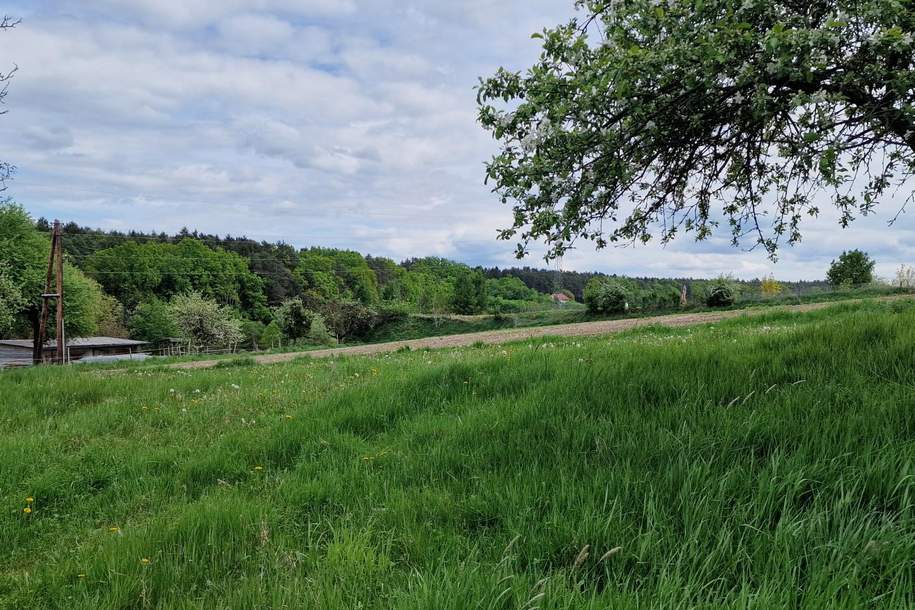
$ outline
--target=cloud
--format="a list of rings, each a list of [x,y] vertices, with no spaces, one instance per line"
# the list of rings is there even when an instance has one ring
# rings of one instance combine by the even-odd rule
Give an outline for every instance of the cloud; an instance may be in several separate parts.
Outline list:
[[[3,159],[21,168],[9,192],[36,214],[107,227],[176,230],[184,226],[297,244],[345,247],[397,258],[427,255],[449,256],[474,264],[515,264],[512,243],[495,240],[497,229],[511,223],[511,213],[483,183],[483,164],[495,151],[495,145],[476,124],[475,83],[501,65],[520,70],[534,61],[540,50],[529,34],[573,15],[572,0],[489,1],[391,0],[142,0],[86,2],[49,0],[9,7],[26,18],[21,26],[0,36],[0,66],[14,62],[21,68],[10,88],[6,114],[0,120]],[[563,267],[645,275],[711,276],[727,272],[750,278],[772,271],[783,278],[822,277],[830,260],[844,248],[863,247],[878,256],[878,272],[888,275],[899,262],[915,261],[914,222],[907,216],[890,232],[885,228],[891,205],[843,232],[836,230],[832,214],[806,224],[805,241],[773,263],[760,251],[747,252],[729,247],[727,236],[697,244],[686,239],[669,245],[595,250],[585,243],[563,259]],[[536,254],[522,264],[542,264]]]

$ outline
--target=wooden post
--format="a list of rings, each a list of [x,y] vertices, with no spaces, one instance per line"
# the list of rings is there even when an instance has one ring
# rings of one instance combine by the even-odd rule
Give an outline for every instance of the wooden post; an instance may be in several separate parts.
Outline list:
[[[66,361],[66,352],[65,331],[64,308],[63,267],[62,238],[59,221],[55,221],[55,230],[57,234],[57,253],[56,276],[57,299],[56,322],[56,344],[57,360],[58,364],[64,364]]]
[[[35,337],[35,347],[33,355],[33,360],[36,365],[43,362],[44,346],[46,339],[49,310],[48,299],[57,298],[56,319],[56,349],[55,360],[62,364],[65,360],[64,310],[63,305],[63,265],[60,222],[55,220],[46,276],[45,290],[42,295],[42,306],[37,337]],[[50,293],[52,273],[54,275],[56,266],[56,293]]]

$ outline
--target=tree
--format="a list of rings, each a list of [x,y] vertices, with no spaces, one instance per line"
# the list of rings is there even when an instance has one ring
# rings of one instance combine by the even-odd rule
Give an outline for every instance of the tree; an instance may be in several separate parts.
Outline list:
[[[188,343],[189,347],[194,350],[216,346],[232,347],[243,339],[241,324],[230,309],[195,292],[174,296],[169,305],[169,312],[177,327],[179,336]]]
[[[730,286],[724,283],[719,283],[712,286],[706,298],[706,305],[709,307],[728,307],[734,304],[734,297],[733,292]]]
[[[25,335],[31,332],[34,341],[33,354],[38,361],[41,357],[41,348],[37,345],[39,322],[50,248],[50,236],[36,230],[34,223],[22,207],[12,202],[0,202],[0,260],[6,264],[6,278],[21,296],[14,317],[13,329],[16,333]],[[96,331],[98,306],[102,297],[101,287],[65,260],[63,282],[64,286],[66,331],[68,338],[89,335]],[[48,335],[53,336],[54,318],[50,317]]]
[[[334,301],[323,302],[320,312],[328,330],[332,332],[337,341],[341,342],[347,339],[364,335],[374,328],[377,322],[377,312],[357,301]]]
[[[266,326],[260,338],[260,345],[268,349],[281,346],[283,334],[281,329],[275,320]]]
[[[168,299],[175,295],[195,291],[220,303],[236,307],[256,319],[269,318],[263,280],[251,272],[247,260],[235,253],[209,247],[202,241],[187,237],[176,243],[138,242],[130,241],[97,251],[87,257],[84,266],[88,274],[98,278],[107,292],[129,307],[155,298]]]
[[[876,262],[868,256],[866,252],[856,249],[849,251],[844,251],[837,260],[833,260],[827,273],[827,280],[835,287],[846,285],[859,286],[870,283],[873,279],[873,270]]]
[[[18,288],[12,279],[8,267],[5,263],[0,262],[0,337],[2,337],[11,330],[16,320],[17,314],[23,305],[25,300]]]
[[[170,312],[168,304],[158,299],[154,299],[138,306],[130,317],[128,325],[131,338],[147,342],[157,347],[165,343],[171,338],[178,336],[178,328]]]
[[[532,241],[545,241],[549,257],[558,257],[578,239],[593,240],[599,249],[612,242],[646,242],[656,235],[665,243],[683,231],[705,239],[720,222],[728,225],[735,245],[747,235],[774,256],[781,240],[800,241],[802,218],[817,214],[819,196],[837,206],[842,226],[871,211],[888,189],[904,182],[915,170],[915,85],[913,78],[915,24],[910,3],[896,0],[819,0],[811,2],[777,2],[758,0],[655,1],[651,0],[577,0],[582,16],[533,36],[543,40],[541,59],[524,74],[503,69],[479,83],[479,122],[501,143],[501,152],[487,165],[487,178],[504,201],[514,204],[514,224],[500,232],[501,239],[519,238],[517,256],[524,256]]]
[[[897,287],[907,289],[915,288],[915,269],[911,266],[903,264],[897,270],[895,279],[893,283]]]
[[[480,313],[486,309],[488,298],[486,281],[485,277],[481,271],[465,269],[457,277],[454,284],[454,291],[452,301],[453,310],[457,313],[470,315]]]
[[[308,338],[311,332],[312,325],[316,317],[320,317],[317,313],[308,309],[299,297],[285,301],[274,312],[274,318],[286,338],[292,341]]]
[[[628,303],[630,295],[620,282],[612,278],[604,277],[596,277],[589,281],[584,290],[584,300],[590,312],[595,313],[621,313],[626,311],[629,307]]]
[[[761,295],[765,298],[775,297],[782,293],[783,289],[782,285],[775,279],[773,275],[763,278],[760,285]]]

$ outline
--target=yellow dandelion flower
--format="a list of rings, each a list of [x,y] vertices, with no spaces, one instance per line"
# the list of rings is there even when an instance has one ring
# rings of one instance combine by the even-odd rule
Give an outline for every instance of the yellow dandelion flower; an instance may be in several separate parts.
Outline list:
[[[151,563],[150,559],[144,557],[144,558],[141,559],[140,562],[142,565],[148,565]]]
[[[81,573],[77,575],[79,579],[80,578],[85,578],[86,576],[86,574],[85,573]]]
[[[30,504],[34,502],[34,498],[30,496],[26,498],[26,502]]]
[[[258,465],[254,467],[255,472],[256,471],[260,471],[263,470],[263,467],[259,465]]]
[[[28,514],[30,514],[32,511],[31,507],[26,507],[24,508],[23,509],[23,513]]]
[[[284,417],[288,420],[294,419],[293,418],[293,416],[291,415],[287,415]]]
[[[108,528],[109,532],[116,533],[120,531],[120,528],[117,526],[112,526]]]

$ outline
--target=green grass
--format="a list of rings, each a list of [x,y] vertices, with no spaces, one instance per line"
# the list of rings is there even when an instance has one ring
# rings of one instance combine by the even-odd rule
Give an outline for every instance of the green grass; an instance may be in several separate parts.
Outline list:
[[[0,381],[0,608],[375,608],[379,609],[612,608],[901,608],[915,607],[915,303],[839,305],[807,315],[775,312],[694,329],[647,328],[607,338],[559,339],[441,351],[413,351],[358,358],[184,371],[139,366],[120,370],[92,366],[7,371]]]
[[[494,316],[481,316],[475,319],[445,317],[434,319],[428,316],[411,316],[385,324],[373,330],[362,343],[373,343],[424,338],[434,336],[452,335],[512,328],[531,327],[605,320],[651,317],[682,313],[691,313],[709,311],[720,311],[722,309],[696,305],[685,308],[668,308],[645,310],[635,310],[621,314],[591,314],[583,305],[576,303],[563,308],[555,308]],[[816,292],[800,295],[784,294],[776,297],[744,299],[725,309],[742,309],[859,299],[900,294],[908,291],[889,287],[866,287]]]

